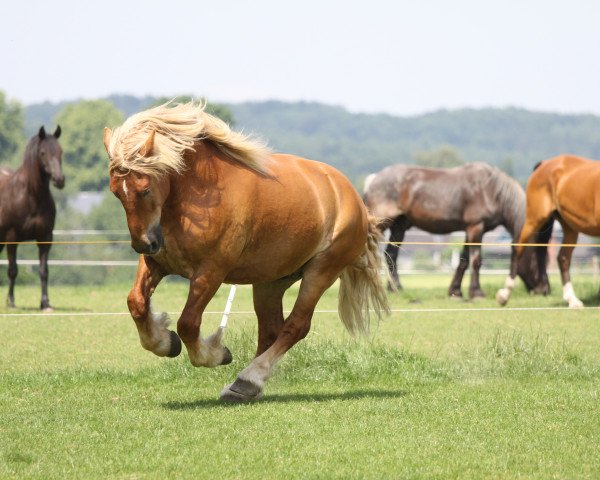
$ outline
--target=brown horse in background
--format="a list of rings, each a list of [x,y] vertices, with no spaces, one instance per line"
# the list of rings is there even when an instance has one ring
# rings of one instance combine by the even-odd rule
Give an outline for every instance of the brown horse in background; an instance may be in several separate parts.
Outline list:
[[[505,226],[515,242],[523,224],[525,205],[525,194],[517,182],[497,168],[485,163],[472,163],[452,168],[430,168],[405,165],[394,165],[368,177],[365,182],[364,200],[373,215],[389,219],[383,226],[390,229],[390,243],[386,248],[386,257],[392,281],[390,290],[401,288],[396,265],[399,248],[398,243],[402,242],[406,230],[413,226],[434,234],[446,234],[456,231],[466,231],[466,243],[481,243],[485,233],[499,226]],[[463,248],[459,263],[447,293],[452,297],[462,297],[461,284],[466,269],[471,266],[469,298],[484,296],[479,280],[479,272],[482,262],[480,245],[471,245]],[[547,293],[549,286],[545,269],[539,270],[532,249],[518,264],[518,271],[528,290],[533,290],[537,293]],[[516,254],[512,248],[512,259]],[[538,254],[547,254],[544,250]]]
[[[26,147],[22,166],[15,171],[6,168],[0,169],[0,242],[17,242],[29,240],[40,242],[52,242],[56,210],[54,201],[50,189],[50,180],[57,188],[62,189],[65,181],[62,169],[62,150],[58,142],[62,130],[58,125],[53,135],[48,135],[43,127],[31,138]],[[38,243],[42,296],[41,297],[41,310],[51,310],[47,289],[48,279],[48,257],[51,246],[49,243]],[[14,294],[14,286],[18,271],[17,264],[17,243],[7,243],[9,288],[7,301],[8,307],[15,307]],[[5,243],[0,243],[0,252],[3,248]]]
[[[110,187],[124,207],[133,247],[141,255],[136,279],[127,303],[138,330],[142,346],[159,356],[178,356],[183,340],[193,365],[211,367],[232,362],[231,352],[221,344],[221,330],[205,340],[200,333],[203,310],[222,283],[252,284],[254,305],[258,320],[258,345],[255,358],[221,394],[222,400],[245,401],[259,399],[276,363],[296,343],[308,334],[315,306],[324,292],[340,277],[339,314],[349,332],[366,331],[370,307],[378,314],[388,310],[386,294],[380,280],[379,234],[352,184],[338,171],[325,164],[288,155],[273,155],[261,144],[230,130],[224,122],[205,113],[200,105],[186,104],[173,107],[165,105],[134,115],[113,132],[106,128],[104,141],[110,158]],[[178,274],[190,280],[187,302],[177,323],[177,333],[167,330],[167,315],[153,313],[150,308],[150,297],[161,279],[167,274]],[[282,298],[286,290],[301,278],[299,293],[291,313],[284,322]]]
[[[579,232],[592,236],[600,236],[600,162],[586,159],[571,155],[563,155],[544,161],[537,165],[528,181],[526,191],[527,200],[526,219],[517,243],[529,243],[537,232],[551,232],[552,224],[555,219],[561,224],[563,231],[562,245],[558,254],[558,261],[563,289],[563,298],[571,308],[583,307],[583,303],[577,297],[572,286],[569,269],[574,247],[567,244],[576,244]],[[514,263],[524,250],[524,245],[516,248],[517,255],[511,266],[511,271],[503,289],[498,292],[497,299],[503,305],[508,302],[514,283]]]

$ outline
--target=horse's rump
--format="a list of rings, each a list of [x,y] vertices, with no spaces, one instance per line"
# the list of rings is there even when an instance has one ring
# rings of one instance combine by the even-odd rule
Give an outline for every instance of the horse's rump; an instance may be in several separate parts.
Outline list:
[[[600,183],[600,162],[571,155],[563,155],[543,161],[532,173],[527,183],[527,217],[535,224],[546,220],[555,213],[560,222],[574,230],[593,236],[600,236],[600,226],[596,221],[596,207],[599,203],[600,196],[596,197],[597,187]]]

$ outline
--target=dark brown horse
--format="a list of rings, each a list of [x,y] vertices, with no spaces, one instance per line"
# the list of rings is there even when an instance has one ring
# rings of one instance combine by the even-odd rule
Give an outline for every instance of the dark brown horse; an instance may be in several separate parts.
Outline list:
[[[583,308],[583,303],[577,297],[572,286],[569,269],[573,250],[580,232],[592,236],[600,236],[600,166],[600,162],[586,159],[571,155],[562,155],[545,161],[537,165],[528,181],[526,191],[526,218],[518,242],[523,243],[530,242],[538,232],[545,232],[549,238],[554,220],[561,224],[563,231],[562,245],[558,254],[558,261],[563,289],[563,298],[571,308]],[[497,299],[504,306],[508,301],[513,288],[516,268],[514,264],[518,257],[523,254],[525,246],[517,246],[517,256],[513,261],[510,273],[503,289],[498,292]]]
[[[38,134],[31,138],[26,147],[22,166],[15,171],[4,169],[0,169],[0,242],[15,242],[34,240],[38,242],[52,242],[56,210],[49,184],[51,180],[58,189],[63,188],[65,180],[62,170],[62,150],[58,142],[61,130],[59,125],[51,136],[41,127]],[[48,256],[51,246],[47,243],[38,243],[40,265],[39,270],[42,291],[41,310],[51,310],[47,289],[48,279]],[[9,288],[7,302],[9,307],[15,307],[14,286],[18,271],[16,257],[17,243],[7,243]],[[5,244],[0,243],[0,252]]]
[[[525,193],[516,181],[498,169],[485,163],[472,163],[450,169],[428,168],[405,165],[394,165],[368,177],[365,183],[364,200],[371,212],[376,216],[388,219],[384,226],[390,229],[390,242],[402,242],[406,230],[412,226],[436,234],[444,234],[465,230],[467,243],[481,243],[485,233],[499,226],[504,226],[516,241],[523,223],[525,206]],[[469,290],[469,298],[484,296],[479,280],[479,272],[482,261],[480,246],[464,246],[454,277],[447,292],[451,296],[462,297],[461,284],[465,271],[471,264],[471,276]],[[541,293],[547,292],[549,287],[545,270],[540,272],[537,267],[536,257],[531,252],[520,262],[518,271],[528,289]],[[391,290],[401,288],[396,265],[399,248],[398,244],[387,244],[386,257],[392,280]]]
[[[160,356],[178,356],[184,343],[192,365],[211,367],[232,362],[231,352],[221,344],[221,330],[206,339],[200,335],[203,310],[222,283],[252,284],[254,305],[258,320],[258,345],[255,358],[221,394],[222,400],[245,401],[259,398],[275,365],[290,348],[308,334],[315,307],[323,292],[340,278],[339,310],[341,319],[349,331],[366,330],[370,307],[378,314],[387,309],[387,298],[379,277],[378,232],[353,186],[340,172],[325,164],[288,155],[274,155],[256,142],[230,130],[226,124],[204,112],[202,107],[188,104],[172,107],[162,106],[134,115],[113,132],[106,128],[104,142],[110,157],[110,187],[124,207],[133,247],[141,256],[134,286],[128,297],[128,305],[138,330],[142,346]],[[168,330],[166,314],[155,314],[150,308],[150,297],[161,279],[167,274],[177,274],[190,280],[187,302],[177,323],[177,333]],[[299,293],[290,315],[284,320],[282,300],[285,291],[301,278]]]

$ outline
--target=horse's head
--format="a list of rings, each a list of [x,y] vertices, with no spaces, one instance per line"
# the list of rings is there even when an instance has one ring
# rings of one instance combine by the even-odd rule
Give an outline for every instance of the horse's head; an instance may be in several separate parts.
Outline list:
[[[38,157],[42,169],[50,178],[55,187],[62,189],[65,183],[65,178],[62,169],[62,155],[63,151],[58,142],[61,132],[60,126],[58,126],[53,134],[49,135],[46,133],[43,125],[38,132],[39,141],[38,146]]]
[[[131,170],[116,168],[110,172],[110,190],[121,202],[125,211],[133,249],[140,254],[153,255],[159,252],[163,245],[163,237],[160,223],[161,219],[162,208],[170,192],[170,184],[168,176],[157,177]],[[137,154],[143,157],[150,155],[153,147],[154,133],[152,133]],[[105,129],[104,141],[107,151],[112,133],[109,129]]]
[[[539,268],[535,249],[537,247],[526,247],[518,260],[517,272],[523,281],[528,292],[532,292],[536,294],[541,294],[546,295],[550,292],[550,287],[546,271]]]

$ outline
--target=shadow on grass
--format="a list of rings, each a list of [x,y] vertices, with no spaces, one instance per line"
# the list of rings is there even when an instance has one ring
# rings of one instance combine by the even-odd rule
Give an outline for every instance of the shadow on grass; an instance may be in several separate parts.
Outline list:
[[[404,390],[359,390],[337,393],[290,394],[275,394],[267,395],[259,400],[245,404],[247,405],[273,403],[311,402],[309,403],[347,400],[359,400],[367,398],[378,399],[401,398],[409,394]],[[218,399],[202,399],[189,402],[168,402],[162,404],[163,408],[174,411],[179,411],[218,407],[227,407],[240,405],[240,403],[231,403],[222,401]]]

